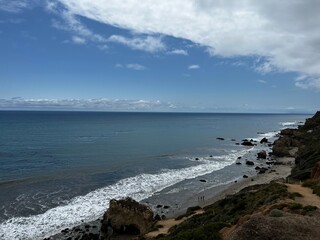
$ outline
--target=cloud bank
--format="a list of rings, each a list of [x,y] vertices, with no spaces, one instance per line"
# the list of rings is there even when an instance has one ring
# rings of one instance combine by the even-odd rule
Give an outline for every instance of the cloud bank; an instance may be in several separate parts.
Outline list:
[[[18,97],[17,98],[7,99],[0,99],[0,109],[14,109],[45,110],[85,110],[108,111],[167,111],[176,107],[174,105],[168,102],[155,101],[145,100],[124,100],[118,99],[112,100],[103,98],[97,99],[26,99]]]
[[[120,1],[114,0],[56,0],[63,4],[68,10],[70,14],[85,17],[99,22],[126,29],[143,34],[161,34],[186,39],[206,47],[211,55],[227,57],[242,56],[262,56],[263,60],[257,63],[255,70],[266,73],[272,71],[295,72],[308,77],[298,82],[300,86],[320,88],[319,78],[320,74],[320,32],[318,28],[320,20],[320,0],[298,0],[286,1],[270,0],[266,1],[246,0],[241,1],[237,0],[224,1],[206,0],[193,0],[188,1],[180,0],[163,1],[157,0],[147,0],[143,1],[133,0]],[[113,36],[110,40],[133,47],[140,48],[141,43],[119,36]],[[155,49],[160,50],[166,48],[155,40]],[[153,38],[150,45],[154,43]]]

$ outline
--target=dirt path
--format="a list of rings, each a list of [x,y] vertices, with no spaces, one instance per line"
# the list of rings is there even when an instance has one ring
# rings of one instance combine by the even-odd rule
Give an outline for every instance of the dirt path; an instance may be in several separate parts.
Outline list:
[[[304,196],[295,198],[295,201],[304,205],[311,205],[316,206],[320,208],[320,197],[312,193],[312,189],[304,187],[298,184],[286,184],[288,187],[288,191],[292,193],[295,192],[297,192]]]
[[[157,222],[157,225],[161,225],[164,226],[155,231],[147,233],[145,236],[147,238],[153,238],[161,234],[168,234],[169,229],[174,226],[179,224],[195,215],[204,213],[204,211],[203,210],[199,210],[194,213],[194,214],[187,217],[185,217],[179,220],[171,219],[161,220]]]

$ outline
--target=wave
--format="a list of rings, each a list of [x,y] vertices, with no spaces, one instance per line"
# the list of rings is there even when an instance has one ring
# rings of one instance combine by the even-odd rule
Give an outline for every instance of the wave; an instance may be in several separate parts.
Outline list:
[[[232,164],[238,156],[242,156],[249,150],[242,150],[219,157],[220,161],[205,160],[204,158],[198,165],[181,169],[164,169],[156,174],[142,174],[132,177],[123,179],[112,185],[95,190],[83,196],[79,196],[72,199],[65,205],[56,207],[49,210],[42,214],[25,217],[14,217],[0,224],[0,239],[28,239],[32,240],[39,239],[55,234],[68,227],[72,227],[80,224],[84,222],[92,221],[102,216],[104,212],[108,207],[110,199],[117,199],[129,196],[139,201],[147,198],[151,196],[155,193],[186,179],[190,179],[210,173],[223,168],[228,165]]]
[[[281,125],[285,127],[289,126],[293,126],[297,125],[297,122],[280,122],[280,126]]]

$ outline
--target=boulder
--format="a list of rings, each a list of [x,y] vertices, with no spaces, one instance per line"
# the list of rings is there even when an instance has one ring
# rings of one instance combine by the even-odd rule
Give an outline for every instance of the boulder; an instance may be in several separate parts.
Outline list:
[[[263,144],[264,143],[268,143],[268,139],[264,137],[265,138],[261,139],[260,143]]]
[[[225,139],[221,137],[218,137],[215,139],[220,140],[225,140]]]
[[[254,162],[247,160],[246,163],[248,165],[254,165]]]
[[[202,179],[198,180],[201,182],[208,182],[206,180]]]
[[[258,152],[258,155],[257,153],[258,158],[262,159],[266,159],[267,158],[267,154],[265,150],[261,150],[263,151]]]
[[[102,223],[101,230],[103,233],[107,233],[110,228],[115,232],[136,235],[142,235],[150,231],[154,225],[153,212],[148,206],[141,204],[130,198],[127,198],[119,200],[112,199],[110,202],[109,208],[104,215]]]
[[[241,162],[236,162],[236,165],[241,165]]]
[[[246,146],[254,146],[254,144],[250,141],[246,140],[243,140],[242,144],[241,142],[241,145]]]
[[[243,175],[243,178],[248,178],[248,176],[247,175]]]

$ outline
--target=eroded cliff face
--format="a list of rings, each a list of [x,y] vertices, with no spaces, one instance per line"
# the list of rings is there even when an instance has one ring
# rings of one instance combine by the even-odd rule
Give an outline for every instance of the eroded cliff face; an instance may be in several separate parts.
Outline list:
[[[102,224],[101,231],[105,233],[112,231],[119,233],[129,234],[136,235],[142,235],[148,232],[152,229],[154,222],[153,217],[153,213],[151,209],[145,205],[141,204],[130,198],[125,198],[127,199],[115,200],[116,199],[111,200],[108,211],[105,213]]]
[[[279,139],[274,143],[273,150],[273,155],[280,157],[296,157],[295,164],[296,164],[292,171],[291,177],[302,180],[310,178],[312,170],[316,164],[316,163],[320,161],[320,112],[318,112],[311,118],[307,119],[305,124],[301,126],[297,129],[286,129],[282,130]],[[295,154],[294,148],[298,148],[298,150]]]

